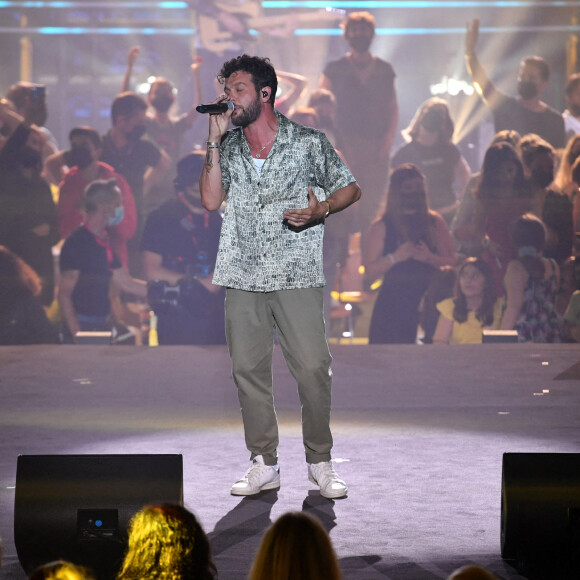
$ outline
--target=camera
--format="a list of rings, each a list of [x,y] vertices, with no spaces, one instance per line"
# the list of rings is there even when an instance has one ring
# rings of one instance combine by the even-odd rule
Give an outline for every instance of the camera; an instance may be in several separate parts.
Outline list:
[[[148,282],[148,301],[151,306],[159,315],[167,312],[171,309],[178,309],[197,316],[203,314],[207,307],[208,293],[194,276],[189,275],[180,279],[177,285],[172,285],[165,281],[152,281]]]
[[[181,295],[181,289],[180,285],[171,285],[165,281],[156,280],[148,282],[147,287],[147,297],[150,304],[154,309],[159,305],[166,304],[175,306],[180,303]]]

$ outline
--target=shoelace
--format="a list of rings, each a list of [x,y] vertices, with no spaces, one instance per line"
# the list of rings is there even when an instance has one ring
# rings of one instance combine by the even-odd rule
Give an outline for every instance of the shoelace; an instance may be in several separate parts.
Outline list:
[[[320,486],[325,486],[333,481],[341,481],[333,466],[331,463],[324,463],[319,467],[314,469],[314,474]]]
[[[256,461],[246,472],[243,478],[248,480],[249,482],[252,481],[259,480],[261,476],[268,471],[272,469],[272,467],[264,465]]]

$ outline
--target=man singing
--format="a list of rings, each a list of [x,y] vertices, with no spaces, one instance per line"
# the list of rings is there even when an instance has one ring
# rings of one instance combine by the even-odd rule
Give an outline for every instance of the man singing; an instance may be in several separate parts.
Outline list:
[[[361,192],[352,175],[321,132],[295,124],[273,109],[277,83],[276,73],[268,59],[243,55],[226,62],[217,76],[225,89],[215,102],[229,100],[235,106],[224,113],[210,116],[206,163],[200,179],[202,201],[207,210],[216,210],[227,200],[213,282],[226,287],[226,335],[242,412],[246,441],[252,463],[242,478],[232,486],[231,494],[245,496],[280,487],[278,461],[278,426],[273,402],[272,357],[275,327],[288,366],[297,382],[302,408],[303,439],[310,481],[320,486],[321,495],[330,499],[346,496],[348,486],[338,476],[331,462],[332,437],[329,424],[331,403],[331,358],[326,340],[323,313],[322,243],[325,219],[358,200]],[[237,128],[227,133],[230,120]]]

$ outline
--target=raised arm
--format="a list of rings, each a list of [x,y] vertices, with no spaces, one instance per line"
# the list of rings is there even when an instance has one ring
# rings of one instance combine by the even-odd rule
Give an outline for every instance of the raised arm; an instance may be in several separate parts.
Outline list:
[[[121,92],[126,92],[130,90],[130,85],[133,68],[140,51],[140,46],[134,46],[129,49],[128,55],[128,59],[127,66],[122,85]]]
[[[470,23],[468,22],[466,26],[465,47],[465,54],[467,69],[473,81],[478,87],[478,91],[483,97],[487,101],[491,100],[494,96],[496,92],[496,88],[490,79],[485,70],[480,63],[475,50],[479,35],[479,19],[475,19]]]
[[[280,84],[289,86],[289,88],[282,97],[276,100],[276,108],[285,115],[287,115],[293,105],[303,94],[306,88],[308,80],[305,76],[293,73],[281,71],[277,71],[277,76]]]
[[[192,77],[194,92],[194,101],[186,116],[186,122],[188,127],[191,127],[195,121],[199,117],[199,113],[196,110],[196,106],[200,104],[204,101],[203,87],[200,75],[200,69],[202,65],[202,61],[201,57],[195,57],[190,67]]]

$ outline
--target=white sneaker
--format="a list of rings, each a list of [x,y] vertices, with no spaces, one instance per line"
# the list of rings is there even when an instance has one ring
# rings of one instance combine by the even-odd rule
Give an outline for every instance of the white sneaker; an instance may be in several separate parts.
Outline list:
[[[344,480],[339,477],[330,461],[313,464],[308,464],[308,476],[310,481],[320,487],[320,492],[323,497],[331,499],[345,497],[348,491],[348,488]]]
[[[247,496],[256,494],[264,490],[280,489],[280,474],[278,469],[264,464],[262,456],[255,456],[252,464],[241,479],[234,483],[231,489],[231,495]]]

